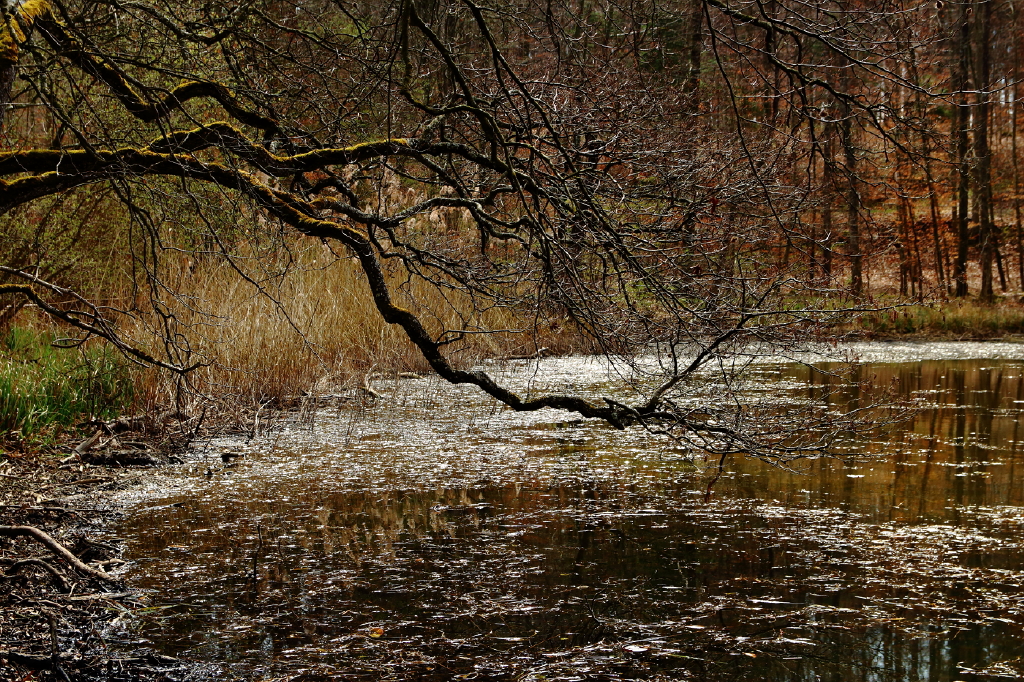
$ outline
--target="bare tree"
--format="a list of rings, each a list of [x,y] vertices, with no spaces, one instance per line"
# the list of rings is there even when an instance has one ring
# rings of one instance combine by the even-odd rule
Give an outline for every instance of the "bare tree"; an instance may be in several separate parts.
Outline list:
[[[793,245],[816,188],[796,181],[821,148],[814,130],[841,131],[843,169],[829,156],[833,177],[845,169],[854,293],[859,293],[859,172],[853,126],[866,125],[888,139],[881,103],[850,91],[868,76],[910,84],[885,63],[903,47],[881,54],[884,14],[864,15],[826,6],[817,18],[775,2],[771,11],[719,2],[685,3],[648,21],[655,8],[610,4],[599,13],[570,4],[403,1],[392,4],[253,0],[226,6],[149,0],[102,0],[86,3],[26,0],[7,8],[3,60],[8,106],[0,164],[0,211],[5,213],[94,186],[107,187],[142,235],[136,259],[164,325],[153,349],[119,336],[116,309],[99,307],[77,294],[74,311],[46,302],[48,294],[70,295],[61,287],[10,263],[4,292],[27,296],[69,324],[113,341],[138,360],[184,373],[200,362],[160,300],[167,294],[157,264],[167,248],[228,254],[250,229],[320,241],[358,263],[375,306],[385,321],[401,328],[435,372],[450,382],[475,386],[515,410],[563,409],[623,427],[641,424],[713,451],[781,458],[824,452],[858,417],[836,417],[826,403],[773,413],[753,410],[736,379],[754,357],[791,352],[861,307],[844,289],[776,250],[780,233]],[[525,395],[456,360],[459,349],[474,335],[530,332],[486,328],[478,312],[495,306],[515,310],[523,320],[562,317],[628,371],[635,400],[562,394]],[[469,297],[459,325],[442,324],[411,292],[414,281]],[[763,112],[736,87],[742,73],[726,55],[741,56],[773,92]],[[171,237],[159,221],[173,195],[174,211],[187,210],[202,234]],[[695,405],[690,399],[713,371],[716,395]],[[701,81],[703,43],[719,76]],[[251,226],[224,224],[225,206]],[[816,419],[832,421],[828,432],[808,428]],[[837,80],[826,75],[835,63],[847,74]],[[385,193],[389,183],[409,191]]]

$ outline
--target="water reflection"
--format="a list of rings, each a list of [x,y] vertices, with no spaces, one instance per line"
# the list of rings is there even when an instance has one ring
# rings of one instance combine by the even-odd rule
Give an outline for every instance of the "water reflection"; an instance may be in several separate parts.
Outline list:
[[[875,439],[859,443],[856,451],[882,459],[844,467],[829,461],[808,462],[801,470],[810,478],[802,488],[810,491],[807,504],[842,504],[877,521],[914,522],[957,522],[964,506],[1018,506],[1024,504],[1024,487],[1015,481],[1020,459],[1020,410],[1024,405],[1024,364],[1018,362],[950,360],[902,364],[876,364],[861,368],[861,379],[867,377],[875,387],[894,387],[898,395],[923,401],[923,410],[910,422]],[[738,473],[770,477],[742,490],[744,496],[759,497],[758,488],[792,492],[795,479],[783,473],[757,466],[740,466]],[[802,369],[779,373],[781,379],[806,382],[808,397],[825,390],[836,391],[838,378]],[[860,387],[854,386],[850,400],[857,400]]]
[[[860,379],[926,403],[909,424],[856,445],[861,459],[808,461],[794,474],[741,458],[730,462],[710,501],[704,498],[705,477],[682,454],[642,433],[623,436],[593,423],[557,421],[562,414],[516,415],[498,410],[472,393],[428,383],[402,389],[401,409],[345,411],[252,446],[246,459],[207,478],[205,463],[175,474],[177,489],[140,500],[117,533],[129,539],[137,577],[174,605],[140,621],[141,634],[166,652],[228,662],[244,677],[290,676],[302,679],[572,679],[968,680],[1018,676],[1024,579],[1024,553],[1018,541],[1024,520],[1017,440],[1024,362],[944,360],[862,366]],[[871,400],[871,388],[785,365],[763,373],[798,397],[832,390],[843,401]],[[563,359],[550,369],[547,380],[587,375]],[[219,448],[240,445],[216,442],[205,456],[219,462]]]

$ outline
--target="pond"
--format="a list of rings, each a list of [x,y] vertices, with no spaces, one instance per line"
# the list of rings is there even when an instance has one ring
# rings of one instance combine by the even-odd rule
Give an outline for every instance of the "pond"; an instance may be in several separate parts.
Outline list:
[[[152,608],[134,618],[131,643],[145,642],[162,652],[222,664],[225,674],[247,679],[776,680],[950,681],[1024,677],[1024,451],[1019,421],[1024,402],[1024,345],[933,343],[860,345],[859,379],[920,402],[920,410],[899,427],[852,445],[850,459],[804,460],[788,471],[735,456],[707,495],[714,464],[642,431],[624,433],[558,412],[514,414],[473,391],[422,379],[379,384],[384,400],[326,408],[249,442],[219,439],[194,452],[190,462],[157,475],[152,488],[124,501],[128,512],[111,533],[126,542],[132,583],[152,592]],[[569,358],[519,364],[517,381],[600,391],[608,373],[597,361]],[[810,394],[839,379],[780,362],[755,368],[763,389],[792,397]]]

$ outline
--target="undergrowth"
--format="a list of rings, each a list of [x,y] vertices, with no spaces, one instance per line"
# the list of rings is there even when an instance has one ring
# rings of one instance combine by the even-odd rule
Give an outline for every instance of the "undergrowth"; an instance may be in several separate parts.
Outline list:
[[[53,345],[55,338],[52,333],[24,327],[13,327],[4,333],[0,342],[0,440],[42,443],[57,437],[65,430],[86,418],[110,418],[126,410],[133,400],[134,389],[128,363],[116,350],[102,344],[89,344],[75,349],[59,348]]]

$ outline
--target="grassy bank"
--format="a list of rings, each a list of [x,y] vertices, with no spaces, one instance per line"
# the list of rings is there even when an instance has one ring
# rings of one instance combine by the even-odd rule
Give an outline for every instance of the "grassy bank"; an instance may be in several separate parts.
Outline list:
[[[873,338],[906,337],[951,340],[982,340],[1024,335],[1024,305],[1014,301],[999,301],[990,305],[969,299],[940,302],[929,305],[902,306],[889,310],[862,315],[848,330],[862,332]]]
[[[90,343],[75,349],[57,348],[53,344],[56,338],[52,332],[25,327],[14,327],[7,330],[0,339],[0,442],[16,445],[25,442],[43,443],[57,438],[78,422],[91,417],[102,418],[112,417],[131,407],[135,390],[128,364],[116,351],[100,343]]]

